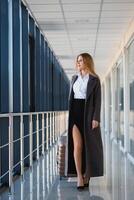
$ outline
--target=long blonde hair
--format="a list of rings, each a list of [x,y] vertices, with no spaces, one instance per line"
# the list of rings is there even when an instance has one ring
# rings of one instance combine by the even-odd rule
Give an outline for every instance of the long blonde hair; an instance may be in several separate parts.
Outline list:
[[[90,74],[94,76],[98,77],[98,76],[95,71],[94,68],[94,63],[93,59],[91,55],[87,53],[82,53],[78,55],[76,59],[76,62],[79,62],[78,61],[79,56],[82,56],[83,60],[83,61],[85,65],[88,69]],[[76,64],[77,67],[77,63]]]

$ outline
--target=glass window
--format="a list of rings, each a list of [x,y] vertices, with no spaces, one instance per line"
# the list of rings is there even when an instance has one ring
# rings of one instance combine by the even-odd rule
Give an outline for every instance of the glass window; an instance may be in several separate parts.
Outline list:
[[[128,71],[129,76],[128,78],[129,82],[129,86],[130,98],[130,105],[129,120],[129,134],[130,148],[130,152],[133,157],[134,157],[134,42],[133,40],[128,49],[128,67],[129,73]]]
[[[124,146],[124,92],[123,77],[123,66],[122,62],[121,62],[118,67],[119,75],[118,79],[119,83],[119,138],[121,141],[122,146]]]
[[[114,87],[115,103],[115,136],[117,140],[118,138],[121,142],[122,146],[124,146],[124,95],[123,78],[123,67],[122,60],[118,65],[114,71]]]
[[[114,119],[114,125],[115,123],[114,130],[115,137],[117,140],[118,136],[118,124],[119,118],[118,113],[119,115],[118,106],[118,68],[115,68],[113,72],[113,78],[114,78],[113,82],[114,86],[114,98],[115,104],[113,109],[115,110],[114,114],[115,112]]]
[[[111,76],[109,75],[107,79],[108,88],[107,86],[108,92],[108,108],[109,120],[108,124],[109,122],[109,127],[108,125],[110,134],[112,130],[112,122],[111,124],[112,120],[112,115],[111,117],[112,111],[111,113],[112,109],[112,105],[110,104],[112,104],[111,99],[112,95],[111,94],[112,90],[111,92]]]

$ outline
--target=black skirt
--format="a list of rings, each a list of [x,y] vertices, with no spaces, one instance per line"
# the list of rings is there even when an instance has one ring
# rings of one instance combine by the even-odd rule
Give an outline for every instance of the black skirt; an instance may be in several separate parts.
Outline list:
[[[82,137],[83,137],[84,131],[84,113],[85,99],[73,99],[72,112],[72,121],[74,125],[75,123],[80,132]]]
[[[82,139],[83,144],[82,153],[82,173],[86,172],[85,171],[85,149],[84,134],[84,111],[85,103],[85,99],[73,99],[72,108],[72,128],[74,124],[76,125],[80,132]]]

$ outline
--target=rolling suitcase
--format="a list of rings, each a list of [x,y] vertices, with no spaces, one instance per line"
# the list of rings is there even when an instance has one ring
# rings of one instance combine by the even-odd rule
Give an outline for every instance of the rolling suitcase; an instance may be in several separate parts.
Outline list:
[[[60,177],[60,179],[63,177],[65,177],[65,167],[66,161],[65,163],[66,151],[66,136],[62,135],[59,139],[57,153],[57,161],[58,173]]]

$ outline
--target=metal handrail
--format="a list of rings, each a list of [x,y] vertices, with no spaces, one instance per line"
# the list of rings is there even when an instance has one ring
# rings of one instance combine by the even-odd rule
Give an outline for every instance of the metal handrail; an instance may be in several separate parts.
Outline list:
[[[10,113],[0,114],[0,118],[8,118],[8,135],[9,133],[8,143],[0,145],[0,152],[4,147],[9,147],[8,155],[9,165],[8,169],[4,174],[0,175],[0,184],[3,177],[4,178],[8,173],[9,179],[9,191],[12,195],[13,175],[14,169],[20,164],[21,176],[25,175],[24,174],[24,160],[29,157],[30,168],[33,164],[33,153],[36,152],[36,157],[37,161],[39,159],[40,149],[41,147],[42,155],[44,155],[45,150],[48,150],[57,140],[60,135],[64,133],[67,129],[67,127],[68,111],[50,111],[46,112],[41,112],[19,113]],[[14,160],[13,152],[14,144],[19,141],[20,143],[20,160],[14,165],[13,166]],[[20,133],[18,138],[14,140],[13,138],[14,134],[13,121],[14,123],[14,117],[20,117],[19,123],[20,129]],[[24,158],[24,141],[28,136],[29,138],[29,152]],[[24,116],[28,116],[29,130],[27,130],[28,134],[24,135],[24,128],[25,124],[24,121]],[[36,145],[34,149],[33,148],[33,135],[36,134]],[[35,129],[33,132],[33,125],[35,123]],[[36,116],[36,120],[35,118],[33,122],[33,116]],[[41,138],[41,144],[39,136],[42,135]],[[40,123],[41,126],[39,126],[39,121]],[[45,137],[45,133],[46,135],[46,140]],[[41,118],[38,117],[41,116]]]
[[[47,111],[43,112],[27,112],[21,113],[23,112],[17,113],[19,112],[15,113],[10,112],[12,113],[6,113],[0,114],[0,118],[3,117],[1,118],[5,117],[9,117],[10,115],[15,116],[19,116],[24,115],[22,116],[33,115],[42,114],[53,113],[57,113],[68,112],[66,111]]]

